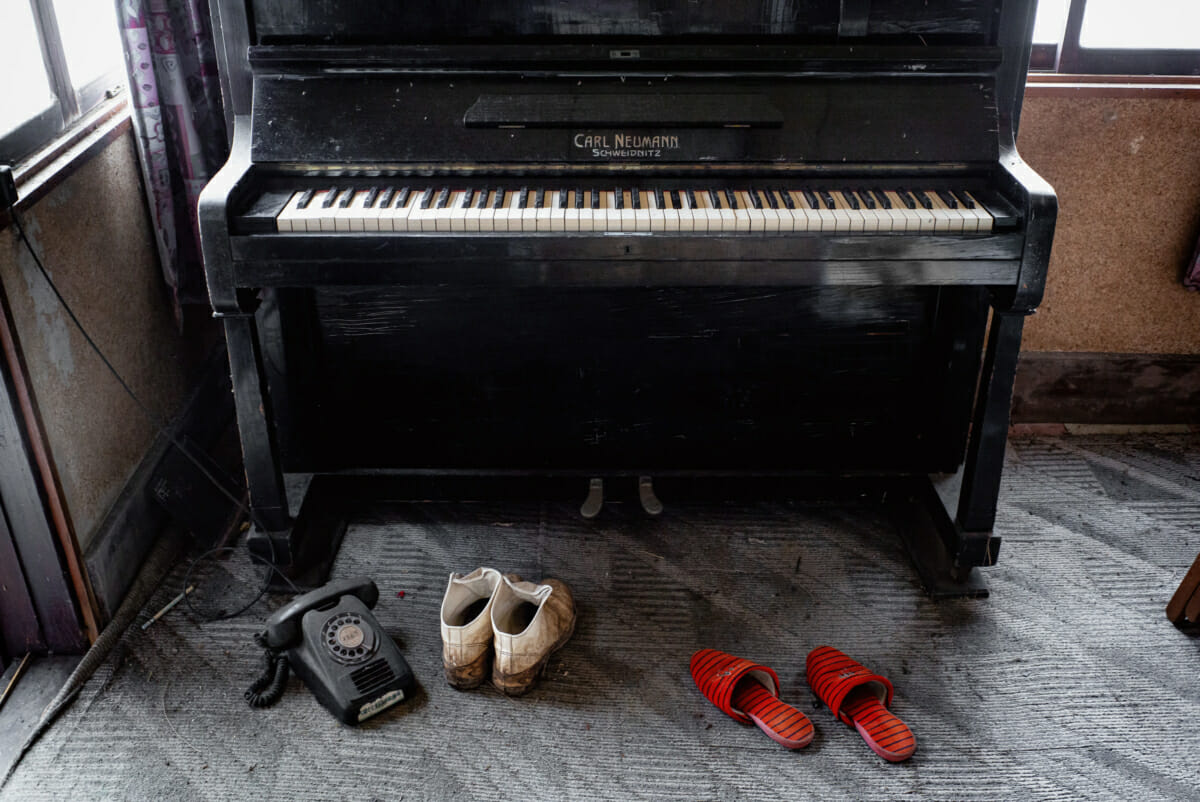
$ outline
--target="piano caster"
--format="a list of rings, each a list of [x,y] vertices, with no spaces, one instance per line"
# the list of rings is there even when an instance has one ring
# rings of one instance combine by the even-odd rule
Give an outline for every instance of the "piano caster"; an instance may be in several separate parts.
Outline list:
[[[638,480],[638,492],[639,500],[644,511],[651,516],[657,516],[661,514],[664,508],[661,502],[657,497],[654,491],[652,477],[648,476],[640,476]]]
[[[588,494],[580,509],[580,513],[582,517],[589,520],[595,518],[600,512],[604,503],[604,483],[602,478],[591,478],[589,484]]]

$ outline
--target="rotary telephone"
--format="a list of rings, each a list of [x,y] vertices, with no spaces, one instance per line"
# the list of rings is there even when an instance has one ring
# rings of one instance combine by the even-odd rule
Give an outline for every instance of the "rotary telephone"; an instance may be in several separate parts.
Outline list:
[[[272,615],[255,639],[266,651],[267,665],[263,675],[246,691],[245,697],[252,707],[272,706],[283,694],[289,664],[326,708],[345,724],[357,724],[411,696],[415,682],[413,674],[392,638],[382,629],[370,611],[378,601],[379,591],[373,580],[360,578],[332,583],[298,597]]]

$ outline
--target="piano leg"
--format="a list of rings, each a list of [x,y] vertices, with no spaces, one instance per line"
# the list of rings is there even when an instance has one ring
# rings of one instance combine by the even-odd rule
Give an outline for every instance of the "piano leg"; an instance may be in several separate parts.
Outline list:
[[[1024,315],[1012,313],[995,313],[992,318],[979,391],[967,452],[958,504],[957,525],[965,533],[990,534],[994,524],[1009,425],[1013,388],[1023,329]],[[964,547],[973,546],[966,555],[960,550],[958,564],[985,565],[994,563],[998,542],[994,548],[986,542],[989,538],[974,537],[979,543],[963,543]]]
[[[291,562],[287,534],[291,524],[269,403],[266,398],[266,377],[254,319],[252,315],[224,317],[224,324],[235,395],[236,410],[246,475],[255,525],[270,534],[282,533],[283,537],[272,537],[276,560],[281,563]],[[269,559],[271,549],[264,544],[263,553]]]
[[[902,536],[927,592],[935,598],[958,597],[987,597],[987,589],[974,567],[995,564],[1001,540],[992,534],[996,511],[1009,423],[1013,384],[1025,316],[1011,313],[994,313],[990,328],[965,462],[957,477],[941,484],[944,495],[930,478],[914,478],[901,492],[891,496]],[[956,520],[951,518],[954,479],[959,479]]]

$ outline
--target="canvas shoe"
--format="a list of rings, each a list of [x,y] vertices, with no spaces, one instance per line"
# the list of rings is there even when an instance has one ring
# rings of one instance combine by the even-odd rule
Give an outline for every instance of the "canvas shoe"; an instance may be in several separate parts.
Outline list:
[[[486,679],[491,660],[493,641],[493,631],[490,614],[496,593],[503,583],[501,573],[494,568],[481,567],[466,575],[451,573],[441,608],[441,632],[443,647],[443,662],[446,680],[452,687],[462,690],[474,689]],[[513,574],[512,579],[519,581],[519,577]]]
[[[491,606],[491,626],[494,633],[495,655],[492,676],[493,684],[505,694],[520,695],[529,691],[545,668],[551,654],[561,648],[572,635],[577,618],[571,590],[559,580],[549,578],[538,585],[532,582],[512,581],[503,576]]]

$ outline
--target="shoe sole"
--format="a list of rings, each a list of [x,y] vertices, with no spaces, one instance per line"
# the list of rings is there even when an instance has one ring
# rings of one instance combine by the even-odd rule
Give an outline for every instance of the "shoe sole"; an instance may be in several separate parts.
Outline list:
[[[471,690],[480,686],[487,678],[489,666],[491,662],[492,650],[487,648],[480,656],[470,663],[463,665],[452,665],[443,660],[445,678],[449,685],[458,690]]]

